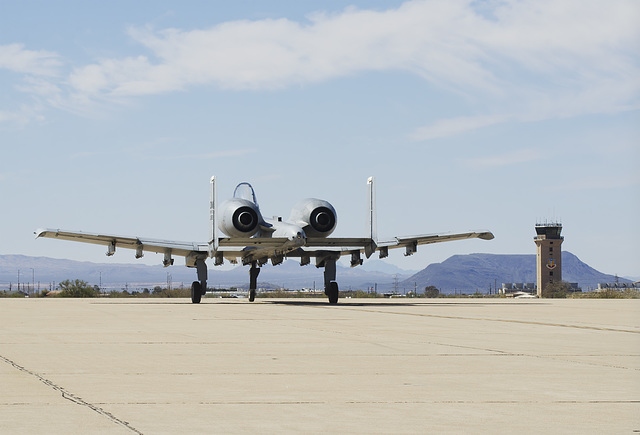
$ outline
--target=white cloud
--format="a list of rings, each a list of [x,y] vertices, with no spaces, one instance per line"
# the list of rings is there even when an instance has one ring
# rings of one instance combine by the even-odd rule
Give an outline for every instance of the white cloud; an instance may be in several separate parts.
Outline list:
[[[574,1],[505,1],[495,7],[496,21],[488,20],[474,12],[469,2],[410,1],[396,9],[379,12],[351,9],[335,15],[311,14],[310,24],[305,25],[285,19],[229,22],[204,30],[183,31],[175,29],[154,32],[148,29],[131,29],[131,36],[149,49],[158,60],[154,63],[143,57],[107,60],[77,70],[73,75],[77,79],[94,77],[99,88],[132,94],[172,90],[195,84],[214,83],[226,88],[268,88],[318,81],[362,71],[399,69],[412,71],[430,80],[439,81],[457,88],[499,92],[511,75],[519,75],[523,68],[543,80],[547,74],[553,77],[559,72],[571,74],[562,77],[569,85],[581,80],[592,80],[594,75],[619,76],[625,66],[630,66],[627,56],[635,54],[640,33],[631,17],[640,15],[637,3],[625,0],[610,3]],[[637,65],[633,65],[631,72],[637,72]]]
[[[0,110],[0,125],[4,123],[8,124],[12,124],[21,128],[27,125],[32,120],[43,120],[42,112],[42,108],[40,104],[36,103],[35,104],[29,105],[24,104],[16,110],[12,111],[4,111]]]
[[[4,69],[20,73],[39,76],[52,76],[56,74],[61,64],[58,54],[42,50],[37,51],[25,49],[23,44],[15,44],[0,45],[0,69]]]
[[[309,84],[368,71],[408,71],[440,87],[464,95],[470,102],[483,102],[479,116],[445,119],[418,129],[411,136],[417,140],[427,140],[510,120],[531,120],[633,109],[640,107],[639,25],[640,3],[633,0],[592,1],[572,0],[507,0],[483,4],[481,12],[471,0],[438,1],[434,0],[414,0],[386,12],[350,8],[335,14],[311,14],[305,23],[284,19],[230,21],[210,28],[194,30],[135,28],[129,30],[131,38],[143,46],[146,53],[137,56],[106,58],[95,63],[75,68],[64,81],[56,82],[55,87],[64,88],[66,94],[47,101],[62,108],[86,104],[96,100],[118,101],[123,98],[177,91],[200,85],[212,85],[222,89],[274,89]],[[41,75],[53,72],[60,61],[54,53],[25,50],[20,44],[0,46],[0,67]]]
[[[441,119],[430,125],[421,127],[415,130],[410,136],[411,140],[424,141],[432,139],[454,135],[479,128],[503,122],[509,119],[509,116],[491,115],[485,115],[487,116],[461,117],[445,119]]]
[[[17,119],[17,115],[15,113],[3,111],[0,111],[0,123],[6,122],[13,121]]]
[[[539,151],[532,149],[521,149],[512,151],[499,155],[481,157],[467,160],[465,166],[481,169],[495,168],[531,162],[545,158]]]
[[[5,70],[23,75],[22,83],[14,86],[15,89],[33,95],[50,94],[51,88],[56,86],[50,82],[58,75],[62,62],[57,54],[42,50],[37,51],[25,49],[23,44],[10,44],[0,45],[0,70]],[[42,119],[42,104],[38,101],[26,103],[22,103],[18,108],[11,110],[0,110],[0,124],[11,124],[23,127],[34,119]]]
[[[394,10],[376,12],[352,8],[335,15],[314,14],[309,17],[310,24],[301,24],[287,19],[227,22],[209,29],[188,31],[171,29],[155,32],[149,29],[130,29],[131,36],[150,50],[153,56],[121,59],[108,59],[74,70],[69,82],[76,91],[117,95],[138,95],[178,90],[194,85],[212,84],[229,89],[270,89],[316,82],[369,70],[408,70],[431,80],[442,81],[451,86],[467,85],[496,90],[492,74],[476,62],[475,58],[482,55],[481,51],[463,35],[451,31],[451,24],[465,24],[475,18],[463,4],[412,1]]]

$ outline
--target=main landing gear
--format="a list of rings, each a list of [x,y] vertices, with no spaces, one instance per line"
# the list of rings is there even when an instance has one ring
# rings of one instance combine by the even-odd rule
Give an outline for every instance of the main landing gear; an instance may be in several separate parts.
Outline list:
[[[324,282],[325,294],[328,298],[330,304],[337,304],[339,297],[339,289],[336,280],[336,258],[328,258],[323,261],[324,271]],[[202,296],[206,294],[207,282],[207,267],[204,259],[198,259],[196,262],[198,281],[194,281],[191,286],[191,297],[192,303],[200,303]],[[252,261],[250,271],[249,301],[252,302],[255,300],[257,289],[257,279],[260,272],[260,268],[257,261]]]
[[[338,284],[336,281],[336,259],[331,258],[324,260],[324,279],[325,295],[327,295],[330,304],[337,304],[339,296]]]
[[[207,267],[205,261],[201,259],[196,260],[197,275],[199,281],[194,281],[191,286],[191,297],[192,303],[201,303],[201,297],[206,294],[207,284]]]
[[[200,303],[201,301],[201,297],[206,293],[203,290],[202,284],[198,281],[194,281],[191,286],[191,297],[192,303]]]
[[[339,295],[339,291],[337,282],[333,281],[334,282],[330,282],[328,288],[325,289],[325,293],[328,297],[329,303],[332,304],[337,304],[338,302]]]
[[[338,304],[339,292],[338,284],[336,281],[336,264],[337,258],[328,257],[323,261],[324,271],[324,282],[325,294],[328,298],[330,304]],[[249,301],[252,302],[255,300],[257,288],[257,279],[260,272],[260,268],[258,265],[257,261],[252,261],[250,271]]]

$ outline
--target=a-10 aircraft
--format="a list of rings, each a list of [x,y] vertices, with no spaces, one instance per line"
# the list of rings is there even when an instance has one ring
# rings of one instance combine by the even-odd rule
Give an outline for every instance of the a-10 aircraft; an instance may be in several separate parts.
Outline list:
[[[191,287],[191,298],[193,303],[199,303],[207,288],[208,269],[205,261],[209,258],[214,258],[214,265],[222,265],[225,258],[235,265],[240,260],[243,265],[250,265],[250,279],[249,300],[254,301],[260,267],[270,261],[274,266],[283,262],[285,258],[299,258],[302,266],[310,264],[312,256],[317,267],[324,267],[324,288],[330,304],[338,303],[339,292],[336,276],[336,262],[342,255],[351,255],[351,267],[363,264],[362,253],[368,259],[376,250],[381,258],[388,257],[388,248],[405,248],[405,256],[415,254],[418,245],[473,238],[491,240],[495,236],[489,231],[478,231],[454,234],[438,234],[397,237],[383,241],[377,238],[374,177],[367,179],[368,215],[367,237],[343,238],[329,237],[337,226],[337,214],[333,206],[327,201],[313,198],[305,199],[295,205],[288,220],[277,217],[268,220],[262,216],[252,186],[245,182],[238,184],[234,191],[233,198],[217,206],[216,176],[210,178],[210,209],[209,224],[210,232],[208,242],[184,242],[120,236],[55,229],[37,229],[35,238],[44,237],[81,242],[108,246],[106,256],[114,255],[116,247],[135,249],[135,258],[141,258],[144,251],[164,254],[163,266],[167,267],[174,263],[173,256],[183,256],[187,267],[196,268],[197,276]],[[219,230],[227,237],[218,237]]]

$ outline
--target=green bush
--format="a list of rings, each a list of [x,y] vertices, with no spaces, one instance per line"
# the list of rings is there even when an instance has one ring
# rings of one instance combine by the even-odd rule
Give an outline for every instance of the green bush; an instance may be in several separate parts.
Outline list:
[[[542,295],[543,298],[566,298],[569,293],[570,288],[570,284],[566,282],[562,281],[563,282],[552,282],[548,284],[543,290]]]
[[[636,289],[625,289],[620,291],[612,289],[608,289],[601,291],[596,291],[580,293],[576,293],[570,296],[571,298],[590,299],[640,299],[640,291]]]
[[[21,292],[3,290],[0,294],[0,298],[24,298],[25,294]]]
[[[93,286],[88,285],[88,283],[84,281],[76,279],[75,281],[67,280],[59,283],[60,294],[58,295],[61,297],[72,297],[76,298],[97,297],[98,293]]]
[[[424,294],[426,298],[435,298],[439,297],[440,292],[439,291],[435,286],[429,286],[425,288]]]
[[[363,298],[375,298],[379,297],[378,293],[373,291],[374,292],[368,292],[361,290],[357,290],[353,291],[348,291],[340,292],[340,297]]]
[[[191,298],[191,289],[189,286],[188,288],[162,289],[158,292],[154,291],[153,293],[154,297],[167,298]]]

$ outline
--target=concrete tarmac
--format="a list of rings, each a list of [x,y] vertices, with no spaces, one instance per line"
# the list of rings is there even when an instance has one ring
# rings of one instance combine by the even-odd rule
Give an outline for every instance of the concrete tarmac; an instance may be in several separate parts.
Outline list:
[[[197,306],[184,299],[0,299],[0,433],[120,434],[237,433],[607,433],[631,434],[640,432],[640,300],[536,300],[474,299],[342,300],[335,307],[316,299],[256,300],[205,299]]]

